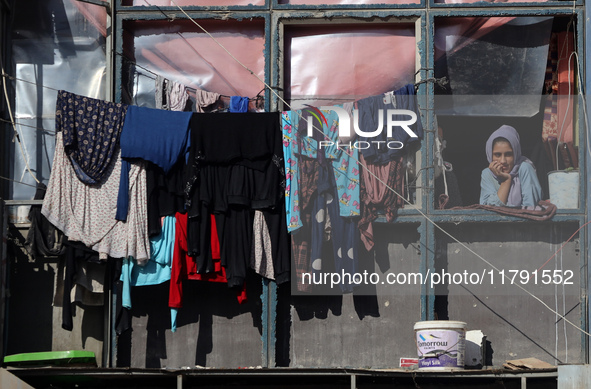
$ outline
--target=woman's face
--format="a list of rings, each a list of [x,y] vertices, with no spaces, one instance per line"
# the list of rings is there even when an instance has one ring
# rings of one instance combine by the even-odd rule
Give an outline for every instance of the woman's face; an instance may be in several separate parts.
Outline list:
[[[502,173],[510,173],[514,166],[514,157],[513,150],[509,142],[503,141],[498,141],[493,145],[492,156],[492,160],[500,163],[502,167]]]

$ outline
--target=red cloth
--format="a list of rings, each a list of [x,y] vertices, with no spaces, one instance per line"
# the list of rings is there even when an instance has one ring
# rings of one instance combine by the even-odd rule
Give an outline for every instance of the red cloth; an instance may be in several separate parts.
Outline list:
[[[214,263],[215,272],[204,274],[197,273],[195,260],[187,254],[187,214],[175,213],[176,221],[175,238],[169,295],[169,308],[181,308],[183,295],[182,282],[185,279],[227,283],[225,269],[221,266],[220,257],[220,248],[216,225],[213,215],[211,216],[212,226],[211,246]],[[240,290],[237,290],[237,299],[240,304],[247,302],[246,289],[245,283]]]
[[[578,153],[575,140],[575,135],[573,121],[575,107],[573,95],[576,95],[575,82],[576,75],[574,70],[576,58],[571,56],[575,49],[574,34],[570,32],[559,32],[551,35],[545,82],[548,95],[545,109],[542,136],[546,149],[552,160],[554,169],[559,169],[573,167],[578,168]],[[557,156],[557,144],[560,145]]]

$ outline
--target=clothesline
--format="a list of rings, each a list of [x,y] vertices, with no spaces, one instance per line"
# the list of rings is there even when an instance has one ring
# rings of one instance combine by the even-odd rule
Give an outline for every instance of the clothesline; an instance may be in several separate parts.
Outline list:
[[[2,76],[6,78],[8,78],[12,80],[24,82],[30,84],[37,86],[41,86],[43,88],[49,89],[58,92],[59,90],[52,87],[51,87],[34,82],[12,76],[5,73],[2,73]]]
[[[37,188],[37,186],[17,180],[2,176],[0,176],[0,179],[2,179],[13,182],[21,184],[27,186],[34,187],[32,188]],[[47,189],[43,188],[41,189],[45,190]]]
[[[15,125],[13,124],[14,137],[19,145],[19,149],[25,163],[26,169],[32,178],[38,183],[40,182],[30,168],[28,160],[23,143],[25,141],[21,141],[19,132],[17,130]],[[6,103],[6,105],[10,120],[14,122],[14,117],[10,101],[6,80],[4,67],[2,61],[0,61],[0,71],[3,76],[2,81],[2,89]]]
[[[407,203],[435,226],[458,243],[463,246],[479,258],[494,268],[491,264],[479,255],[463,244],[458,240],[443,229],[434,222],[426,215],[419,209],[405,199],[393,189],[382,182],[388,189],[404,199],[405,202]],[[533,297],[544,305],[553,312],[563,318],[563,316],[559,314],[553,310],[544,303],[536,296],[532,294],[523,288],[521,288]],[[231,56],[249,71],[256,77],[260,79],[254,72],[246,67],[235,58],[232,54],[228,52]],[[267,87],[274,93],[289,107],[289,105],[269,86],[265,82],[265,86]],[[186,12],[180,8],[173,0],[173,2],[182,12],[186,14]],[[577,328],[579,328],[569,321],[565,318],[569,323]],[[203,29],[203,28],[196,23],[192,18],[190,18],[193,22]],[[7,76],[12,79],[15,79],[3,73],[3,76]],[[50,87],[46,87],[46,88],[58,91]],[[320,130],[314,126],[313,126],[316,131]],[[25,82],[34,83],[24,80],[20,80]],[[225,49],[222,45],[218,43],[221,47]],[[380,181],[379,178],[375,177]],[[212,35],[208,33],[210,36]],[[215,40],[215,38],[211,37]]]
[[[162,77],[168,79],[167,77],[162,76],[162,75],[143,66],[138,64],[134,61],[123,54],[115,51],[113,51],[115,54],[120,56],[129,63],[157,77]],[[264,97],[260,95],[264,89],[253,97],[249,97],[250,101]],[[185,88],[191,91],[196,92],[200,90],[206,90],[204,89],[199,89],[189,86],[185,86]],[[225,98],[228,99],[232,97],[228,95],[223,94],[219,94],[221,98]],[[139,73],[137,70],[134,72]],[[151,77],[149,78],[156,79]]]
[[[417,212],[436,228],[454,241],[462,246],[469,252],[474,255],[480,260],[485,263],[493,269],[499,270],[496,266],[477,253],[442,227],[415,205],[411,203],[400,194],[398,193],[390,186],[374,174],[372,174],[376,180],[398,196],[407,204]],[[170,1],[191,21],[205,33],[233,59],[244,68],[248,71],[274,93],[278,99],[291,109],[290,105],[263,80],[250,69],[240,61],[224,46],[204,28],[196,21],[188,15],[186,11],[177,4],[175,0]],[[591,336],[591,333],[585,331],[552,308],[540,298],[520,285],[515,283],[514,285],[533,298],[554,314],[563,319],[567,323],[586,335]],[[316,132],[323,132],[315,126],[312,126]],[[367,169],[367,167],[357,161],[357,163]]]
[[[55,135],[57,133],[54,131],[45,129],[41,127],[34,126],[25,124],[18,122],[14,122],[0,118],[0,121],[10,124],[27,127],[39,130],[39,131],[44,132],[51,135]]]

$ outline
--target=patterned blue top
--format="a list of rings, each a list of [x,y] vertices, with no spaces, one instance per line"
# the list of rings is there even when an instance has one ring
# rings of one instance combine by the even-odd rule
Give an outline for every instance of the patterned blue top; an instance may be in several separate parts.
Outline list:
[[[100,183],[112,159],[124,121],[127,109],[127,105],[108,102],[74,94],[66,91],[59,91],[56,103],[56,131],[62,131],[64,148],[79,179],[83,182],[89,184],[95,184]]]

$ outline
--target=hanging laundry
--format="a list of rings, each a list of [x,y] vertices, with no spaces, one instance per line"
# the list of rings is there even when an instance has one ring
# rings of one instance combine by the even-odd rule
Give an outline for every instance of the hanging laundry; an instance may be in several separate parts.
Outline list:
[[[325,243],[326,223],[330,219],[330,227],[328,235],[332,248],[335,273],[356,274],[358,265],[358,247],[359,233],[356,220],[346,217],[342,217],[339,213],[339,202],[336,197],[337,191],[334,182],[326,189],[321,191],[321,183],[334,179],[328,170],[321,167],[319,173],[319,189],[312,210],[311,226],[312,230],[310,246],[310,253],[311,257],[310,272],[316,273],[326,272],[326,262],[322,260],[323,248]],[[342,280],[338,285],[343,293],[353,293],[353,283]]]
[[[291,262],[289,241],[283,204],[272,209],[256,210],[253,223],[253,237],[250,266],[259,274],[267,278],[275,280],[277,284],[281,284],[290,280],[290,272]]]
[[[50,256],[61,256],[65,251],[65,246],[63,245],[64,237],[63,233],[57,229],[41,214],[41,205],[32,205],[30,209],[28,217],[31,223],[24,245],[28,253],[33,257],[41,256],[45,257]],[[46,190],[46,185],[39,182],[34,198],[36,200],[43,200]]]
[[[122,305],[124,308],[131,309],[131,286],[142,286],[157,285],[170,280],[175,233],[175,226],[176,220],[174,216],[168,216],[163,218],[162,231],[160,235],[150,238],[151,259],[142,266],[139,266],[133,257],[124,258],[122,263],[121,278],[123,285]]]
[[[558,61],[558,104],[557,108],[558,120],[558,142],[563,143],[560,148],[561,156],[566,168],[572,167],[578,169],[578,152],[575,147],[575,130],[573,121],[575,109],[575,104],[573,96],[577,94],[575,90],[575,73],[574,71],[576,59],[570,56],[575,51],[574,34],[571,32],[558,32],[558,46],[560,49]]]
[[[297,173],[298,169],[297,159],[296,155],[293,151],[297,145],[297,141],[293,129],[291,117],[291,111],[285,111],[281,113],[281,123],[283,139],[282,139],[284,158],[285,182],[285,204],[287,220],[287,229],[291,233],[297,230],[303,225],[299,218],[298,181]]]
[[[243,284],[250,261],[253,233],[254,209],[276,209],[283,206],[284,185],[283,156],[278,113],[233,113],[211,114],[194,114],[191,123],[191,141],[189,183],[187,187],[189,220],[188,234],[193,245],[203,238],[208,215],[214,214],[219,234],[221,247],[221,264],[225,267],[229,286],[239,286]],[[278,246],[290,247],[286,232]],[[281,219],[282,213],[268,213],[268,218]],[[289,255],[277,259],[289,263]],[[201,227],[194,229],[195,223],[201,223]],[[280,222],[273,225],[285,228]]]
[[[271,280],[275,280],[272,257],[272,248],[271,239],[268,226],[261,211],[257,210],[255,212],[253,224],[253,231],[261,231],[257,234],[253,234],[253,238],[250,267],[258,274]]]
[[[337,185],[340,215],[346,217],[352,217],[359,216],[359,180],[358,149],[352,141],[341,145],[338,136],[338,116],[335,110],[325,110],[321,112],[315,108],[296,111],[287,111],[282,113],[284,147],[286,179],[290,176],[286,195],[290,202],[289,217],[290,222],[288,226],[290,232],[296,230],[300,224],[297,217],[298,197],[297,167],[298,155],[304,155],[310,158],[316,158],[321,152],[322,158],[327,158],[332,165],[332,169]],[[314,131],[311,137],[307,136],[308,120],[313,120],[312,127]],[[343,108],[342,104],[337,106],[337,108]],[[323,122],[318,115],[322,115]]]
[[[121,281],[122,267],[122,259],[118,259],[113,263],[111,274],[111,279],[110,281],[116,296],[114,301],[115,305],[115,310],[114,314],[115,318],[115,331],[117,335],[121,335],[128,330],[131,329],[132,315],[129,309],[124,308],[122,303],[123,287],[123,282]]]
[[[79,302],[85,305],[103,305],[104,298],[103,293],[104,289],[106,264],[100,262],[98,253],[86,247],[79,242],[67,242],[65,253],[65,279],[63,280],[62,313],[62,328],[69,331],[73,330],[72,307],[72,303]]]
[[[288,232],[293,233],[303,226],[300,216],[299,183],[299,164],[300,154],[306,155],[310,158],[315,158],[317,149],[317,141],[311,137],[308,137],[298,131],[300,120],[302,116],[302,110],[297,111],[285,111],[281,113],[281,117],[282,139],[283,145],[285,178],[286,182],[285,193],[285,202]],[[305,126],[301,131],[305,131]]]
[[[108,102],[74,94],[66,91],[59,90],[56,102],[56,131],[64,134],[62,139],[65,152],[69,159],[78,178],[86,184],[96,184],[102,182],[114,156],[127,109],[126,105]]]
[[[369,147],[361,150],[361,152],[368,163],[379,164],[383,165],[396,158],[405,154],[409,144],[420,140],[423,136],[423,130],[418,107],[415,96],[414,85],[409,84],[393,92],[394,98],[390,97],[389,100],[383,95],[372,96],[358,101],[359,129],[365,132],[371,132],[375,131],[379,128],[380,116],[379,110],[382,110],[381,115],[382,123],[383,127],[381,132],[373,137],[359,137],[359,141],[368,142]],[[395,126],[392,130],[392,137],[388,139],[386,128],[388,121],[386,114],[389,109],[408,110],[414,112],[417,117],[416,123],[410,126],[411,131],[419,137],[413,138],[401,126]],[[390,148],[386,146],[388,141],[395,141],[400,142],[405,147],[399,148]],[[399,121],[406,121],[411,119],[408,115],[394,115],[392,120]]]
[[[571,167],[578,168],[578,153],[576,143],[575,128],[573,122],[575,107],[573,96],[576,94],[575,85],[574,61],[570,56],[574,50],[574,38],[572,33],[562,32],[552,34],[550,40],[545,81],[545,87],[547,95],[544,112],[544,119],[542,127],[542,138],[546,147],[546,151],[552,160],[554,169],[559,169]]]
[[[360,215],[359,192],[360,167],[358,162],[359,158],[359,150],[352,141],[344,144],[340,144],[338,135],[339,118],[334,110],[323,111],[328,124],[322,127],[323,131],[321,134],[318,130],[315,134],[319,147],[319,156],[323,148],[324,152],[323,157],[330,161],[332,165],[332,171],[336,184],[338,204],[341,217],[356,217]],[[334,106],[343,109],[343,105]],[[331,178],[326,177],[326,183]]]
[[[187,223],[188,219],[187,214],[176,213],[175,238],[169,297],[169,306],[171,309],[171,331],[176,332],[176,321],[178,309],[182,308],[183,300],[183,290],[182,283],[184,279],[226,283],[227,281],[225,269],[221,265],[219,251],[213,253],[215,261],[215,272],[204,274],[197,273],[195,261],[188,255],[187,248]],[[238,303],[242,304],[247,301],[246,290],[246,286],[244,282],[237,291],[237,297]],[[211,239],[217,238],[214,234]]]
[[[318,161],[315,159],[311,159],[301,156],[299,163],[300,171],[299,175],[300,181],[299,185],[300,189],[300,217],[304,226],[308,226],[307,228],[303,228],[297,233],[291,235],[292,254],[295,267],[295,274],[297,281],[296,283],[298,291],[307,292],[311,291],[311,285],[302,283],[302,277],[304,273],[309,273],[311,260],[310,257],[310,242],[312,238],[310,225],[312,218],[312,206],[314,202],[317,189],[318,177]]]
[[[290,206],[286,208],[288,217],[286,223],[291,233],[298,231],[292,238],[293,255],[296,262],[297,290],[308,291],[310,286],[301,284],[302,273],[319,272],[323,270],[321,254],[323,250],[326,223],[330,220],[331,227],[328,235],[333,249],[333,259],[336,271],[355,273],[357,265],[358,230],[356,222],[350,219],[358,216],[360,207],[359,186],[360,171],[358,163],[358,149],[352,144],[339,145],[339,118],[336,109],[342,112],[343,106],[339,105],[332,109],[321,110],[311,107],[296,111],[287,111],[282,113],[284,151],[288,157],[285,164],[286,178],[289,174],[287,197]],[[302,211],[302,196],[310,196],[314,195],[309,209]],[[352,285],[340,285],[343,292],[352,292]],[[302,183],[309,186],[313,180],[312,189],[300,187]],[[316,159],[317,163],[313,165],[309,159]],[[312,128],[312,135],[308,136],[308,129]]]
[[[552,32],[550,39],[549,48],[545,78],[545,85],[546,99],[544,111],[544,120],[542,126],[542,137],[548,155],[552,160],[552,164],[555,169],[558,169],[557,160],[556,149],[558,133],[558,76],[557,68],[558,62],[557,34]]]
[[[132,256],[139,262],[146,262],[150,256],[147,221],[146,176],[143,163],[133,165],[130,172],[130,202],[128,219],[126,223],[115,220],[117,197],[121,167],[121,160],[118,147],[113,156],[113,161],[105,173],[103,183],[99,186],[90,186],[83,183],[78,179],[65,153],[62,141],[62,132],[57,132],[56,137],[56,145],[50,178],[41,212],[51,223],[59,229],[72,241],[79,241],[98,252],[102,260],[109,256],[115,258],[121,258]]]
[[[126,220],[129,198],[128,190],[129,186],[129,178],[130,160],[139,158],[153,163],[161,167],[167,174],[180,158],[185,158],[189,148],[189,122],[192,112],[185,112],[169,111],[133,106],[129,106],[127,112],[120,139],[121,157],[123,159],[116,219],[122,221]]]
[[[231,96],[228,110],[232,113],[243,113],[248,112],[249,98],[247,97],[235,96]]]
[[[358,245],[358,233],[356,221],[350,219],[359,215],[359,180],[358,149],[352,144],[343,146],[338,144],[338,138],[339,118],[335,110],[321,110],[322,119],[319,123],[315,123],[313,135],[319,145],[317,156],[319,166],[316,198],[312,210],[311,226],[312,230],[311,251],[311,271],[315,273],[326,272],[326,262],[323,267],[322,255],[326,232],[326,224],[330,219],[330,229],[327,237],[332,247],[334,267],[335,271],[340,274],[344,273],[353,274],[357,272],[358,257],[357,253]],[[339,285],[343,293],[349,293],[353,291],[353,284],[342,281]],[[341,104],[335,108],[344,108]],[[310,120],[309,117],[302,120]],[[299,127],[303,126],[301,121]]]
[[[165,78],[157,74],[155,82],[156,84],[156,90],[155,94],[156,100],[156,108],[159,109],[174,111],[184,111],[187,105],[189,98],[187,88],[183,85],[174,81]]]
[[[166,175],[162,168],[150,162],[147,162],[146,169],[148,209],[148,230],[151,238],[160,234],[162,230],[161,218],[167,216],[173,216],[177,212],[184,211],[185,161],[179,160]]]
[[[162,168],[151,162],[147,165],[148,214],[148,226],[150,236],[158,236],[161,232],[161,217],[166,216],[173,216],[178,212],[184,212],[185,159],[180,158],[166,174]],[[167,80],[161,76],[156,76],[156,89],[155,96],[157,109],[164,109],[178,111],[182,111],[186,108],[188,95],[185,87],[172,81]]]
[[[281,133],[279,127],[279,113],[204,113],[202,114],[194,114],[191,120],[191,147],[189,160],[191,164],[195,159],[212,164],[227,164],[240,161],[242,165],[261,170],[265,168],[274,155],[278,158],[282,158],[281,145]]]
[[[195,111],[199,113],[203,113],[205,108],[210,106],[218,101],[221,96],[220,94],[214,92],[210,92],[201,90],[196,90],[195,95]]]
[[[358,224],[361,235],[361,239],[369,252],[374,247],[373,232],[373,227],[372,223],[377,219],[379,210],[385,211],[386,220],[391,223],[396,216],[397,210],[403,206],[404,202],[402,196],[404,192],[403,167],[403,161],[401,157],[396,158],[385,165],[367,164],[362,154],[360,158],[361,165],[366,167],[362,170],[361,189],[361,218]],[[391,190],[392,188],[396,193]]]

